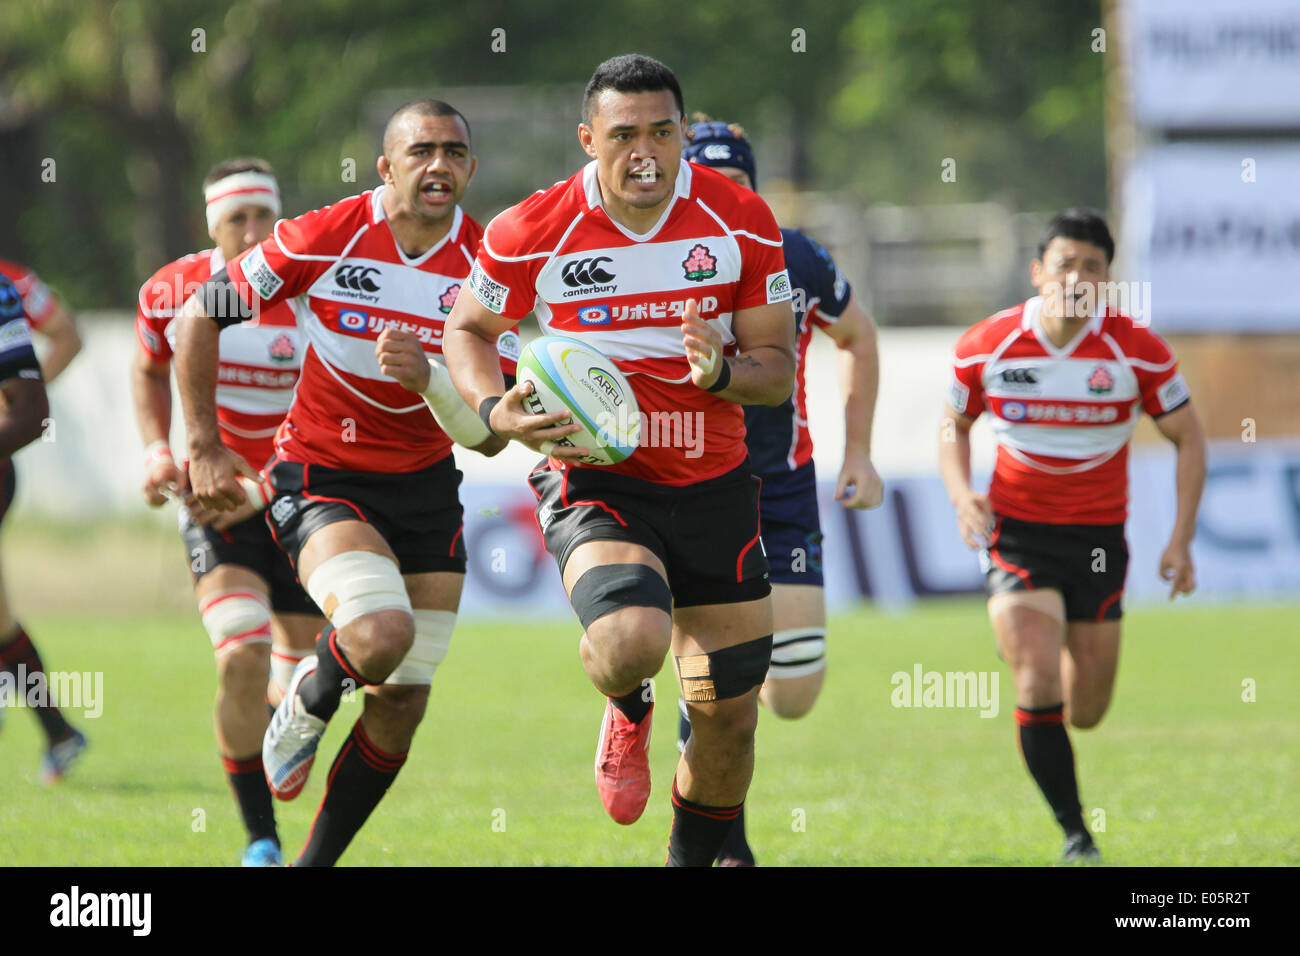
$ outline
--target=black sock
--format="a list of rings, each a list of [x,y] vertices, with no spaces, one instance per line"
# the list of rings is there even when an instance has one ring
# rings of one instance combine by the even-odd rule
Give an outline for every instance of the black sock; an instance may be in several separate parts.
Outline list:
[[[732,807],[713,807],[694,803],[681,796],[674,777],[672,788],[673,821],[666,866],[712,866],[734,821],[740,814],[743,804]]]
[[[293,866],[333,866],[388,790],[407,758],[407,753],[387,754],[377,748],[365,733],[360,717],[331,767],[325,795],[319,808],[305,847]]]
[[[308,713],[322,720],[329,721],[338,708],[342,695],[349,690],[354,691],[371,682],[365,680],[347,659],[338,643],[336,629],[328,625],[321,632],[316,643],[315,653],[318,661],[317,669],[300,683],[298,692]]]
[[[643,720],[653,704],[653,698],[649,690],[649,684],[643,681],[634,691],[622,697],[611,697],[610,699],[615,707],[630,721],[638,724]]]
[[[270,838],[280,845],[274,815],[272,797],[265,776],[261,754],[259,753],[251,757],[239,759],[225,757],[221,758],[251,843],[262,838]]]
[[[755,862],[751,848],[748,844],[745,828],[743,804],[727,835],[718,854],[718,860],[725,858],[735,860],[748,865],[754,865]],[[678,746],[679,752],[684,752],[685,747],[691,736],[691,724],[688,710],[684,702],[679,699],[679,713]]]
[[[1086,833],[1079,800],[1072,747],[1064,724],[1062,703],[1053,706],[1033,709],[1017,707],[1014,715],[1019,728],[1020,748],[1028,768],[1066,834]]]
[[[742,864],[753,866],[755,862],[752,850],[747,841],[745,825],[744,807],[742,805],[725,838],[718,854],[718,860],[727,859],[736,861]]]
[[[42,727],[51,746],[73,735],[73,730],[64,717],[50,694],[42,660],[29,636],[19,623],[15,639],[6,644],[0,646],[0,670],[13,674],[16,682],[15,694],[26,695],[31,687],[36,686],[32,681],[33,675],[39,675],[39,682],[45,686],[47,694],[45,705],[30,708]]]

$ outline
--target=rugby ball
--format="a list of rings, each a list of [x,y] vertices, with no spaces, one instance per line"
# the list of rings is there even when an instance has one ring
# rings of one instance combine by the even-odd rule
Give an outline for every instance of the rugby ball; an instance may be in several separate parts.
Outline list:
[[[517,382],[532,382],[533,392],[523,400],[526,410],[534,414],[546,414],[567,410],[582,430],[556,441],[557,445],[588,448],[590,454],[578,460],[586,464],[604,466],[620,463],[630,457],[637,448],[640,429],[639,408],[634,394],[627,380],[611,359],[594,347],[567,336],[547,335],[535,339],[524,348],[518,360]]]

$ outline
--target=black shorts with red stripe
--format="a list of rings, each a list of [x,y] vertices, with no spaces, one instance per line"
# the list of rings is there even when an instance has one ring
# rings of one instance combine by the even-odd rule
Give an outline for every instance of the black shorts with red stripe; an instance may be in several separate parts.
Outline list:
[[[676,607],[734,603],[758,599],[770,595],[769,568],[760,535],[759,514],[760,481],[743,466],[718,477],[687,486],[669,486],[609,472],[596,467],[563,467],[548,459],[531,472],[528,480],[538,498],[537,515],[547,548],[562,570],[578,545],[595,540],[625,541],[645,546],[663,562]]]
[[[1123,524],[1101,525],[1072,525],[1026,522],[1005,516],[997,516],[990,547],[981,554],[988,596],[1018,590],[1057,589],[1063,594],[1067,621],[1119,620],[1122,616],[1122,599],[1129,555]]]
[[[278,613],[319,615],[320,611],[301,585],[289,560],[277,546],[262,515],[255,515],[222,531],[194,523],[185,507],[180,507],[178,514],[179,529],[187,551],[187,560],[195,582],[222,565],[243,567],[259,575],[268,586],[271,608]]]
[[[438,572],[466,573],[466,552],[463,537],[463,512],[458,492],[462,476],[450,454],[433,465],[415,472],[391,473],[351,471],[274,459],[266,473],[274,492],[267,514],[274,538],[296,567],[301,550],[309,537],[319,529],[335,522],[359,520],[374,526],[392,550],[403,574]]]

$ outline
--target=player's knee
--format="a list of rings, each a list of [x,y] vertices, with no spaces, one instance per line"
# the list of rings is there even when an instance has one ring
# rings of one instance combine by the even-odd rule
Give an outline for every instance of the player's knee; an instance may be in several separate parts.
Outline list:
[[[1065,710],[1065,717],[1071,727],[1082,730],[1092,729],[1100,724],[1109,707],[1109,699],[1081,706],[1074,704],[1067,704]]]
[[[823,627],[783,630],[774,634],[771,664],[761,695],[762,702],[778,716],[787,719],[797,719],[806,715],[815,703],[824,679],[826,663],[826,632]]]
[[[771,671],[763,686],[760,699],[774,715],[784,719],[798,719],[807,715],[812,709],[819,695],[825,670],[818,673],[791,679],[776,679]]]
[[[413,635],[413,626],[410,621],[412,607],[400,571],[394,561],[382,555],[364,551],[349,551],[335,555],[321,563],[306,582],[307,591],[335,628],[342,632],[358,623],[357,633],[370,633],[377,628],[380,640],[387,644],[405,629],[407,647]],[[403,626],[396,623],[403,614],[407,619]],[[391,632],[393,638],[384,637]]]
[[[583,574],[573,586],[570,596],[571,602],[586,631],[584,654],[588,664],[622,682],[641,679],[658,672],[671,641],[672,596],[667,584],[655,570],[645,565],[630,563],[594,567]]]
[[[265,692],[270,669],[269,644],[243,644],[234,646],[221,654],[218,659],[218,671],[220,682],[228,693],[253,695],[259,699]]]
[[[271,611],[265,598],[251,591],[231,590],[208,595],[199,601],[202,622],[220,662],[239,649],[252,645],[262,645],[263,661],[271,643]],[[224,673],[225,665],[219,662],[219,667]]]
[[[396,668],[411,650],[415,640],[415,625],[412,613],[399,610],[378,610],[366,614],[352,621],[341,631],[345,634],[354,662],[366,676],[376,672],[389,673]]]
[[[684,699],[692,712],[692,723],[695,727],[695,711],[699,712],[708,732],[735,738],[752,737],[757,721],[757,695],[752,692],[762,684],[767,673],[772,653],[772,636],[767,636],[704,654],[677,656],[676,663]]]

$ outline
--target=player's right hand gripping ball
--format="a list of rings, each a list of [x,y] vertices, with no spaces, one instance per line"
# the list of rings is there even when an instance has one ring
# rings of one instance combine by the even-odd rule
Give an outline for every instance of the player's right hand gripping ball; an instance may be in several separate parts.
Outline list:
[[[636,451],[640,432],[640,416],[637,400],[626,378],[611,359],[594,347],[567,336],[548,335],[537,338],[524,349],[518,361],[517,381],[521,384],[531,381],[534,391],[523,399],[526,410],[533,415],[567,410],[582,430],[558,440],[557,444],[588,449],[592,453],[579,460],[590,465],[610,465],[624,461]]]

